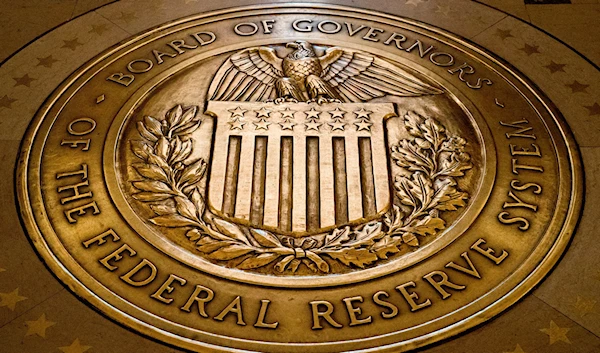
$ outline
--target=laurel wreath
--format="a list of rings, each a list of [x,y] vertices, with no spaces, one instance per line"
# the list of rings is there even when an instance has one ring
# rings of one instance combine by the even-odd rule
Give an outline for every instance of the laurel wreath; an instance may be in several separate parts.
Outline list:
[[[395,196],[392,209],[380,219],[358,226],[343,226],[329,233],[296,238],[238,224],[218,217],[207,210],[204,198],[198,185],[205,177],[207,166],[205,160],[191,158],[194,144],[191,134],[199,128],[203,121],[195,106],[185,108],[179,104],[168,111],[162,120],[146,116],[136,124],[142,140],[130,142],[132,151],[143,162],[132,165],[142,179],[130,181],[136,190],[132,197],[140,202],[147,203],[155,214],[149,221],[157,226],[186,229],[185,235],[194,245],[196,250],[207,258],[241,270],[252,270],[272,265],[276,273],[295,272],[302,265],[317,273],[331,273],[331,261],[350,267],[364,268],[399,252],[402,244],[419,247],[419,237],[432,236],[445,228],[445,221],[438,216],[444,211],[454,211],[466,204],[468,194],[457,189],[456,178],[472,167],[469,154],[464,151],[466,141],[458,136],[448,136],[446,130],[437,120],[411,112],[405,114],[404,123],[412,139],[402,140],[391,148],[391,158],[401,171],[394,179]]]

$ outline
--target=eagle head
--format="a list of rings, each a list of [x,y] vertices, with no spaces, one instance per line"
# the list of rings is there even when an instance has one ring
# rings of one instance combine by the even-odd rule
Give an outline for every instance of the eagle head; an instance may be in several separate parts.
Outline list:
[[[288,58],[293,59],[301,59],[311,57],[316,57],[316,54],[312,46],[309,42],[301,40],[297,40],[294,42],[286,43],[286,47],[296,49],[288,55]]]

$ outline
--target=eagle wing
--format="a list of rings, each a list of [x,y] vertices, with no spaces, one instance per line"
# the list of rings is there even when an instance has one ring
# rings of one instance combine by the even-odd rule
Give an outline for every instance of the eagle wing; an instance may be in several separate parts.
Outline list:
[[[365,52],[333,47],[328,49],[320,59],[323,70],[322,79],[337,89],[340,95],[348,102],[362,102],[387,95],[392,95],[404,97],[413,97],[425,95],[442,94],[442,90],[426,83],[402,69],[385,61]]]
[[[274,49],[266,47],[255,47],[246,49],[231,55],[218,71],[209,88],[208,96],[213,100],[236,101],[260,101],[276,98],[276,81],[283,76],[282,67],[282,59],[278,57]]]

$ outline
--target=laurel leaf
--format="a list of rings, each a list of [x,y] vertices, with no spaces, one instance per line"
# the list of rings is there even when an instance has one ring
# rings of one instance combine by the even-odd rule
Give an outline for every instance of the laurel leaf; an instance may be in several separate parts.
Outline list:
[[[375,253],[379,259],[388,259],[388,254],[394,254],[400,252],[399,245],[401,245],[401,240],[398,238],[384,237],[371,248]]]
[[[137,123],[137,127],[138,131],[143,138],[152,142],[156,142],[158,139],[155,135],[150,132],[145,126],[143,122],[139,121]]]
[[[196,223],[186,218],[176,214],[171,214],[173,215],[168,215],[158,216],[150,219],[151,222],[159,226],[170,227],[179,227],[192,226],[196,225]]]
[[[168,141],[165,137],[160,137],[154,148],[154,153],[159,157],[166,161],[167,160],[168,160],[170,149],[170,145]]]
[[[196,241],[203,237],[203,234],[197,229],[193,229],[186,232],[186,237],[191,241]]]
[[[201,219],[205,209],[205,204],[204,200],[199,191],[198,188],[194,188],[194,189],[191,195],[191,200],[194,204],[196,208],[198,218]]]
[[[437,229],[438,230],[444,229],[445,223],[442,219],[435,217],[431,217],[429,216],[422,219],[413,221],[407,228],[413,233],[423,236],[433,235],[437,233]]]
[[[228,244],[224,242],[214,241],[202,245],[196,248],[199,251],[203,253],[211,253],[227,245]],[[211,239],[208,237],[206,237],[202,239]]]
[[[144,202],[150,202],[161,201],[166,200],[174,196],[170,194],[161,193],[145,192],[140,192],[135,194],[131,196],[137,200]]]
[[[216,260],[221,260],[221,261],[234,259],[247,254],[255,250],[251,248],[246,246],[234,244],[235,245],[224,246],[213,252],[208,255],[209,258]]]
[[[173,193],[170,187],[166,184],[162,182],[158,181],[134,181],[132,183],[134,187],[140,190],[145,191],[159,193]]]
[[[330,267],[328,263],[319,256],[313,252],[309,251],[306,251],[306,257],[316,264],[318,268],[321,272],[328,273],[329,273],[330,269]]]
[[[419,242],[415,235],[412,233],[408,232],[403,234],[402,235],[402,240],[407,244],[414,247],[419,246]]]
[[[201,121],[193,121],[181,126],[174,130],[174,133],[181,136],[186,135],[192,133],[200,127],[201,123]]]
[[[342,246],[346,242],[350,240],[350,227],[345,227],[341,229],[339,227],[325,237],[325,246],[330,247]]]
[[[329,256],[341,262],[347,266],[353,265],[362,268],[378,260],[377,254],[373,253],[366,249],[349,248],[349,249],[338,250],[331,252],[326,252]]]
[[[189,219],[194,219],[194,221],[197,217],[196,209],[194,204],[188,199],[180,196],[176,196],[175,199],[177,212],[181,215]]]
[[[130,143],[131,149],[134,154],[139,158],[143,160],[147,160],[149,156],[149,154],[146,148],[144,147],[148,145],[143,141],[135,140],[131,140]]]
[[[455,190],[449,193],[441,198],[435,208],[441,211],[456,211],[460,207],[466,206],[465,200],[468,199],[468,194],[463,192],[459,192]]]
[[[385,233],[381,231],[382,223],[378,222],[372,222],[363,226],[363,228],[356,232],[356,237],[353,244],[360,245],[370,245],[374,244],[374,241],[379,239],[383,237]]]
[[[426,118],[424,122],[421,126],[423,133],[423,137],[432,145],[435,150],[437,150],[445,138],[445,130],[443,126],[438,122],[434,119],[430,118]]]
[[[263,247],[270,248],[278,247],[283,246],[279,240],[276,236],[269,232],[264,230],[256,229],[250,229],[250,232],[255,240]]]
[[[203,178],[206,171],[206,163],[203,159],[199,159],[199,160],[191,164],[185,168],[180,178],[180,183],[183,185],[191,185],[196,183]]]
[[[243,269],[252,269],[259,268],[265,266],[279,258],[279,255],[274,253],[264,253],[254,257],[250,257],[241,262],[236,268]]]
[[[179,123],[177,124],[180,126],[187,124],[193,121],[194,117],[195,117],[197,112],[197,106],[193,106],[185,110]]]
[[[144,125],[150,133],[151,133],[157,138],[163,135],[162,131],[161,124],[158,120],[150,116],[145,116],[144,119]]]
[[[143,163],[132,164],[134,168],[142,177],[158,181],[168,182],[168,178],[162,169],[157,166],[149,164]]]
[[[216,225],[217,230],[225,235],[235,239],[242,242],[247,245],[250,245],[247,238],[239,227],[239,226],[221,219],[216,218],[213,220],[215,227]]]
[[[167,120],[171,128],[178,124],[181,120],[183,111],[181,105],[177,105],[168,111],[166,115]]]
[[[423,137],[422,130],[421,132],[420,126],[424,119],[421,115],[413,111],[408,111],[404,116],[404,123],[406,127],[408,132],[413,136],[418,137]]]
[[[164,204],[158,204],[154,205],[150,205],[150,208],[158,215],[164,215],[173,214],[177,212],[176,208],[170,205]]]

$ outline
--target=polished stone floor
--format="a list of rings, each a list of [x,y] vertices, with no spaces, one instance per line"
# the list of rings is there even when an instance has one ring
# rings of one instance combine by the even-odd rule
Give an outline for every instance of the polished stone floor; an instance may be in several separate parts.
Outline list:
[[[600,352],[600,187],[600,11],[600,0],[569,0],[570,4],[544,4],[558,1],[526,0],[394,0],[389,2],[371,1],[373,7],[438,25],[478,43],[509,61],[538,84],[559,107],[572,129],[580,148],[585,170],[586,198],[582,219],[570,248],[557,267],[539,287],[508,311],[484,325],[458,337],[422,350],[431,353],[589,353]],[[0,213],[0,352],[12,353],[61,352],[67,353],[120,352],[179,352],[174,349],[144,338],[110,321],[78,300],[55,279],[39,260],[21,229],[14,199],[14,167],[21,137],[31,118],[51,90],[84,61],[106,48],[145,29],[204,8],[215,8],[252,3],[244,0],[147,0],[112,1],[104,0],[5,0],[0,3],[0,78],[0,179],[0,202],[8,207]],[[344,0],[332,2],[361,7],[369,2]],[[585,57],[576,54],[548,34],[563,42]]]

